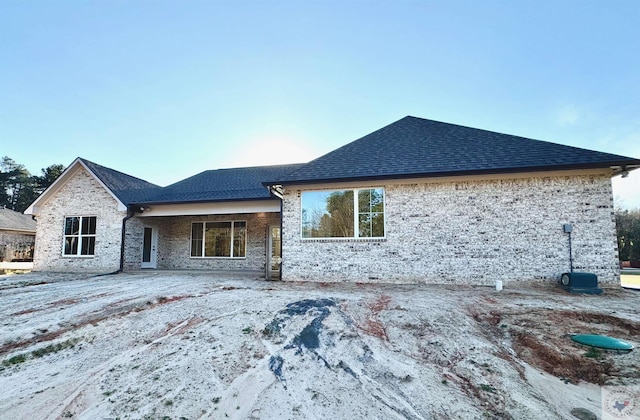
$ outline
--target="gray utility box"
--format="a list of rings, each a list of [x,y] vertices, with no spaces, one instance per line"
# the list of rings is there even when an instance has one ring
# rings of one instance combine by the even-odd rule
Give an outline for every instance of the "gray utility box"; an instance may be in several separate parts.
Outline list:
[[[576,272],[570,272],[566,273],[563,273],[560,278],[560,286],[564,289],[571,293],[601,294],[604,291],[600,288],[598,288],[598,282],[597,275],[592,273]]]

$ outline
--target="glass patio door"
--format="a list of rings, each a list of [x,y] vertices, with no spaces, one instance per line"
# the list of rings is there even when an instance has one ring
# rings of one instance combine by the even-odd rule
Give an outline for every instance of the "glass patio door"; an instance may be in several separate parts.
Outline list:
[[[157,232],[155,228],[151,227],[144,227],[143,240],[143,250],[142,257],[141,268],[157,268]]]
[[[267,269],[266,277],[270,280],[280,280],[281,260],[281,243],[280,226],[270,226],[268,234]]]

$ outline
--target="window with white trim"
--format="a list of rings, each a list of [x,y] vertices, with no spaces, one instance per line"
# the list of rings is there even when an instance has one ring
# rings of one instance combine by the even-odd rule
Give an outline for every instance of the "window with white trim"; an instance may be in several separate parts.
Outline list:
[[[93,256],[95,251],[96,231],[96,216],[73,216],[69,217],[65,217],[64,232],[64,241],[63,256]]]
[[[238,258],[246,257],[246,221],[217,221],[215,222],[193,222],[191,232],[191,246],[190,257],[215,257]]]
[[[355,189],[324,191],[306,191],[301,193],[302,209],[302,238],[383,238],[385,234],[384,209],[384,188],[372,188],[370,189]]]

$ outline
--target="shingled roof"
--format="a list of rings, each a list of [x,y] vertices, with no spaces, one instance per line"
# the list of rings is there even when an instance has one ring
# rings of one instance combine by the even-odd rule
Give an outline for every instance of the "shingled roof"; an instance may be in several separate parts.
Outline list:
[[[408,116],[308,163],[209,170],[165,187],[161,187],[140,179],[81,158],[76,159],[84,165],[125,205],[188,203],[271,199],[271,195],[265,185],[314,183],[406,178],[526,172],[614,167],[617,172],[640,167],[640,159],[632,158],[457,125]]]
[[[272,179],[281,177],[290,172],[300,168],[303,164],[281,165],[208,170],[163,188],[157,191],[143,201],[135,202],[139,204],[180,203],[201,202],[270,199],[272,198],[267,188],[261,183],[266,179]]]
[[[408,116],[316,159],[281,177],[265,180],[265,185],[328,182],[373,179],[383,179],[525,172],[576,169],[634,166],[640,165],[640,160],[622,156],[473,128]]]
[[[36,232],[36,223],[31,216],[27,215],[5,208],[0,208],[0,230],[4,230],[22,232]]]
[[[100,181],[106,185],[121,202],[125,205],[140,201],[143,201],[158,193],[161,187],[143,180],[109,168],[100,165],[82,158],[77,158],[83,163],[97,176]]]

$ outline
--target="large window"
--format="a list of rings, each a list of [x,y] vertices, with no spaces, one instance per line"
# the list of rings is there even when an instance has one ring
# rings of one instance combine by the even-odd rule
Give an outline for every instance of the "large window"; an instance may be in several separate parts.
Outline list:
[[[191,239],[191,257],[219,257],[238,258],[246,256],[246,222],[242,221],[234,221],[230,222],[196,222],[192,223]]]
[[[64,246],[63,255],[68,256],[93,256],[95,251],[96,229],[96,216],[74,216],[65,218],[64,233]]]
[[[381,238],[385,236],[384,225],[384,189],[380,188],[372,189],[339,190],[329,191],[308,191],[302,193],[302,238]]]

